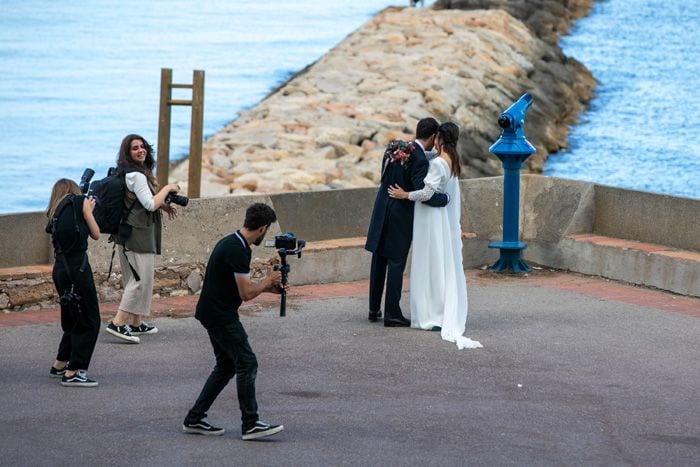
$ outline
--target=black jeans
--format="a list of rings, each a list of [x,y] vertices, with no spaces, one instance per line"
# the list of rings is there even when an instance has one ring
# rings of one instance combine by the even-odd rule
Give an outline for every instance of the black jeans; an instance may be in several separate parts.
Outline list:
[[[371,263],[369,301],[369,311],[379,311],[380,309],[382,295],[386,281],[385,311],[384,316],[385,320],[398,318],[403,316],[399,304],[401,297],[401,292],[403,281],[403,274],[406,266],[407,258],[399,259],[392,259],[373,252]]]
[[[79,270],[83,259],[82,254],[77,257],[69,258],[67,262],[70,269],[70,275],[74,282],[75,287],[74,291],[81,297],[80,304],[80,313],[69,307],[61,306],[61,323],[63,334],[60,342],[56,359],[60,361],[69,361],[68,370],[88,369],[98,337],[100,325],[99,305],[91,267],[87,261],[82,274]],[[70,289],[71,281],[62,260],[57,259],[52,272],[53,281],[59,296]]]
[[[241,415],[243,431],[250,428],[258,421],[258,408],[255,393],[255,382],[258,365],[256,357],[249,344],[247,334],[238,319],[232,324],[206,326],[216,359],[216,365],[207,380],[197,400],[185,419],[189,423],[194,423],[205,417],[209,409],[219,394],[233,377],[236,376],[237,393]]]

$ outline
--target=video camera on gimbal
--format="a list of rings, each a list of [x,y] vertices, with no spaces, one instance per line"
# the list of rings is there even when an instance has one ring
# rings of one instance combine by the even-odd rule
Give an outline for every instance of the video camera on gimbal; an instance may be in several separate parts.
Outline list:
[[[281,272],[281,296],[280,317],[286,316],[286,286],[288,282],[288,275],[290,271],[290,266],[286,261],[286,257],[290,255],[296,255],[299,259],[306,244],[304,240],[298,239],[291,231],[275,236],[274,241],[270,240],[265,242],[265,247],[273,247],[277,249],[280,257],[281,264],[274,266],[274,270]]]

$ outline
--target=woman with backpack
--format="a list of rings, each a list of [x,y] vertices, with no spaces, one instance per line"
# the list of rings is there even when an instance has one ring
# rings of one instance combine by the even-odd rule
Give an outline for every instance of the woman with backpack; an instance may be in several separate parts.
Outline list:
[[[155,163],[152,146],[140,135],[131,134],[122,139],[117,162],[117,170],[125,172],[125,189],[124,206],[126,216],[122,221],[119,235],[112,236],[117,246],[122,275],[123,294],[117,313],[108,325],[105,331],[130,343],[140,343],[139,334],[154,334],[158,332],[157,328],[143,321],[143,317],[150,314],[153,290],[155,256],[161,252],[161,232],[162,222],[160,210],[166,211],[171,219],[176,218],[176,209],[169,204],[166,199],[168,195],[179,191],[179,185],[169,184],[157,191],[157,181],[152,173]]]
[[[89,378],[87,371],[97,340],[100,324],[99,304],[90,264],[87,257],[88,237],[99,240],[100,230],[92,214],[95,204],[94,199],[84,197],[76,183],[67,179],[60,179],[54,184],[46,214],[49,220],[46,230],[52,237],[55,259],[52,275],[53,281],[60,298],[61,322],[63,333],[56,359],[50,370],[50,377],[61,378],[62,386],[89,387],[97,386],[98,382]]]

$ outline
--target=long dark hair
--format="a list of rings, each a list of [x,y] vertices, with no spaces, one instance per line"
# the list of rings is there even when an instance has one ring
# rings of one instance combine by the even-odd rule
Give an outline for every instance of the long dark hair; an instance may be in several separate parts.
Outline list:
[[[460,158],[457,147],[459,136],[459,127],[455,124],[451,122],[446,122],[441,124],[438,128],[437,134],[441,145],[441,149],[449,155],[451,162],[451,173],[458,178],[461,172],[460,161],[459,163]]]
[[[154,193],[157,189],[157,182],[153,174],[153,170],[155,165],[155,161],[153,147],[148,143],[146,139],[139,135],[135,134],[129,134],[122,140],[117,160],[117,164],[118,168],[126,169],[129,168],[137,170],[145,175]],[[131,158],[130,149],[131,145],[134,140],[138,140],[142,141],[147,152],[146,157],[143,164],[135,161]]]

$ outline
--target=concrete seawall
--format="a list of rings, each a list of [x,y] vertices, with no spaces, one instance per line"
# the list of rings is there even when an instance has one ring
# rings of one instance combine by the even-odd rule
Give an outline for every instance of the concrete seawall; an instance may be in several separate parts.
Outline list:
[[[692,296],[700,296],[700,238],[696,234],[696,221],[700,216],[700,200],[689,199],[614,188],[588,183],[524,174],[521,185],[521,238],[529,243],[523,257],[531,263],[650,286]],[[376,188],[314,192],[232,196],[192,200],[176,221],[166,223],[163,240],[163,254],[157,258],[156,291],[162,295],[197,293],[210,251],[218,239],[242,225],[245,207],[254,202],[265,202],[273,205],[279,217],[270,234],[291,231],[309,243],[301,259],[292,258],[292,282],[297,284],[346,281],[368,278],[370,254],[362,249]],[[45,220],[43,212],[0,216],[0,269],[0,309],[35,307],[54,298],[49,276],[51,258],[49,238],[43,231]],[[464,265],[468,268],[494,263],[499,251],[487,248],[490,241],[499,240],[502,234],[502,177],[462,180],[462,226],[464,234]],[[112,249],[105,239],[90,243],[90,256],[102,300],[110,300],[119,296],[118,276],[106,277]],[[277,257],[274,249],[257,248],[254,252],[258,272],[267,268]]]

